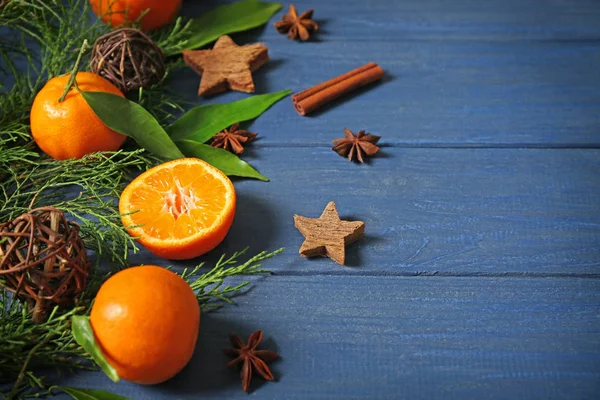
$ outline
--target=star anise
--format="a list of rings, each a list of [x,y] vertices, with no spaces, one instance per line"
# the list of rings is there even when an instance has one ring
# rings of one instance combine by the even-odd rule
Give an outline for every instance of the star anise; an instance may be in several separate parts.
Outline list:
[[[273,381],[274,378],[266,362],[272,361],[278,358],[278,354],[270,350],[256,350],[262,339],[262,331],[258,330],[249,336],[247,345],[243,343],[239,336],[230,333],[230,340],[234,348],[223,350],[224,354],[234,359],[227,364],[228,367],[241,364],[241,370],[242,388],[244,392],[248,392],[253,372],[255,369],[265,380]]]
[[[239,124],[237,123],[213,136],[213,140],[211,146],[224,149],[238,155],[242,153],[245,145],[253,141],[256,137],[258,133],[253,133],[246,130],[242,130],[238,129]]]
[[[366,134],[364,130],[359,131],[356,136],[348,129],[344,127],[344,138],[337,139],[332,141],[335,146],[331,148],[340,155],[346,157],[351,161],[358,159],[359,162],[364,163],[364,156],[372,156],[381,149],[375,144],[379,141],[380,137],[372,134]]]
[[[292,3],[289,8],[289,13],[284,15],[283,16],[281,21],[275,23],[276,30],[281,33],[287,33],[288,38],[292,39],[296,39],[298,38],[303,41],[309,40],[310,32],[317,31],[318,29],[318,24],[312,20],[313,9],[307,10],[298,17],[297,9]]]

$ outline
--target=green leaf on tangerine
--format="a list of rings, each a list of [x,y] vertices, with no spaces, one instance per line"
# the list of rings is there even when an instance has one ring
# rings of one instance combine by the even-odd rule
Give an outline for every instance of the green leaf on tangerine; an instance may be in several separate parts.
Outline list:
[[[125,98],[110,93],[102,92],[83,92],[82,94],[87,103],[104,124],[113,130],[132,138],[143,148],[156,155],[169,159],[176,159],[184,156],[156,119],[145,109],[140,105]]]
[[[91,389],[87,389],[71,387],[57,387],[61,390],[70,395],[73,399],[78,400],[131,400],[131,399],[105,391],[101,390]]]
[[[190,28],[191,36],[187,38],[183,44],[181,49],[196,49],[214,41],[219,37],[223,35],[246,30],[260,26],[268,22],[272,15],[283,6],[279,3],[264,2],[253,0],[246,0],[229,4],[225,4],[212,9],[198,17],[192,20]],[[166,55],[170,56],[178,54],[181,51],[176,48],[169,48]]]
[[[88,316],[72,316],[72,333],[75,340],[92,358],[97,364],[113,382],[118,382],[120,378],[113,366],[108,363],[103,354],[95,338]]]
[[[286,90],[269,94],[252,96],[235,102],[223,104],[214,104],[199,106],[192,109],[186,113],[166,129],[171,138],[176,141],[187,139],[202,143],[204,143],[217,133],[237,122],[244,121],[256,118],[277,102],[290,94],[292,90]]]
[[[268,181],[269,179],[262,175],[246,162],[235,155],[225,150],[189,140],[182,140],[177,142],[181,150],[188,156],[199,158],[220,169],[225,175],[259,179],[263,181]]]

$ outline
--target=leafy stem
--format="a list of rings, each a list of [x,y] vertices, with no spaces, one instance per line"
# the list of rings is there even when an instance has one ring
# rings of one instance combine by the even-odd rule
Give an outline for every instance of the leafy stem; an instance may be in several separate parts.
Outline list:
[[[134,172],[152,167],[162,159],[127,143],[120,152],[89,155],[80,160],[56,161],[43,155],[31,137],[29,122],[29,110],[38,90],[51,78],[71,72],[68,83],[59,101],[64,101],[73,87],[77,88],[76,74],[80,70],[87,70],[86,53],[97,38],[111,29],[99,19],[90,22],[91,6],[89,0],[32,0],[0,1],[0,51],[0,223],[9,220],[36,206],[51,205],[62,210],[81,225],[81,233],[86,247],[95,258],[111,265],[126,266],[129,253],[137,251],[135,240],[123,228],[116,203],[121,189]],[[84,305],[70,309],[55,309],[43,324],[34,324],[27,306],[2,287],[2,274],[0,278],[0,379],[0,399],[11,393],[19,397],[38,397],[52,393],[38,371],[50,368],[65,371],[95,369],[86,352],[74,342],[71,332],[71,316],[89,313],[89,301],[107,276],[96,271],[88,280],[87,290],[81,301]],[[198,19],[188,21],[178,20],[171,26],[151,34],[167,55],[177,55],[182,49],[200,47],[213,41],[220,35],[264,24],[281,5],[252,0],[245,0],[216,8]],[[241,266],[234,266],[235,257],[220,260],[217,270],[198,276],[200,266],[186,276],[197,290],[199,300],[205,310],[231,300],[235,292],[248,285],[224,286],[224,279],[239,274],[260,274],[259,262],[275,253],[262,253]],[[164,127],[175,120],[175,115],[184,111],[185,100],[171,94],[166,86],[168,76],[183,64],[181,60],[169,59],[164,79],[154,87],[138,91],[136,101]],[[193,151],[207,154],[215,160],[224,159],[221,155],[203,147],[194,146]],[[15,59],[23,60],[27,67],[18,67]]]
[[[27,370],[27,368],[32,358],[37,351],[48,343],[55,335],[51,332],[30,350],[23,364],[16,381],[13,386],[9,395],[9,399],[14,399],[22,382],[25,377]]]
[[[238,292],[243,288],[249,285],[250,281],[246,281],[234,286],[223,286],[224,282],[226,278],[238,275],[245,275],[268,274],[269,271],[261,269],[261,262],[270,258],[282,252],[283,248],[278,249],[272,252],[263,251],[254,256],[242,264],[237,265],[239,258],[245,254],[248,249],[247,247],[241,251],[236,252],[228,258],[225,254],[220,257],[213,269],[199,276],[196,275],[203,266],[203,263],[190,270],[186,269],[181,273],[181,277],[187,281],[196,293],[199,302],[205,312],[219,308],[225,303],[232,304],[231,295]]]
[[[87,38],[83,42],[78,55],[71,72],[70,78],[65,87],[65,90],[61,96],[58,101],[60,104],[64,100],[69,92],[73,86],[77,87],[76,77],[78,72],[81,61],[84,54],[87,50],[91,48],[88,43]]]
[[[82,316],[78,322],[85,322],[85,318],[90,312],[89,302],[106,276],[91,276],[82,304],[66,312],[55,307],[46,321],[40,324],[33,323],[26,306],[17,301],[12,301],[5,289],[0,289],[0,352],[3,356],[0,360],[0,384],[17,381],[21,377],[11,390],[15,394],[31,388],[38,391],[46,386],[33,373],[34,368],[47,367],[70,370],[77,369],[95,369],[88,352],[76,343],[73,333],[72,319],[76,316]],[[232,297],[251,284],[248,280],[235,285],[225,285],[225,281],[232,277],[246,275],[269,274],[268,270],[262,269],[262,262],[282,252],[282,248],[272,252],[262,251],[239,265],[239,259],[247,252],[248,248],[229,256],[223,255],[209,271],[201,274],[204,263],[178,273],[196,293],[197,298],[204,313],[221,307],[225,304],[233,303]],[[93,339],[93,335],[88,335],[89,340]]]

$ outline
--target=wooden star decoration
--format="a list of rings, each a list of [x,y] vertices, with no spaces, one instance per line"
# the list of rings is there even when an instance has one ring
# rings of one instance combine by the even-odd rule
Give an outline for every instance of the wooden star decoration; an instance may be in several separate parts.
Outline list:
[[[365,225],[363,221],[346,221],[340,219],[334,202],[329,202],[322,214],[319,218],[308,218],[303,216],[295,215],[294,218],[295,227],[301,232],[305,239],[301,246],[299,253],[304,257],[324,256],[330,258],[341,265],[345,265],[345,247],[363,237]]]
[[[203,96],[215,94],[229,89],[253,94],[255,88],[252,76],[252,72],[258,69],[269,59],[267,47],[259,43],[239,46],[227,35],[222,35],[216,42],[212,50],[186,50],[182,52],[185,63],[201,76],[198,94]]]

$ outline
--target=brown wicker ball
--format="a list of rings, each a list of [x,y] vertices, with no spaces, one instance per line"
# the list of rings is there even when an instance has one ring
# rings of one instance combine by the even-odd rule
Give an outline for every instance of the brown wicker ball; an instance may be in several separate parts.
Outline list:
[[[148,88],[157,83],[162,79],[165,73],[164,53],[145,33],[140,30],[132,28],[121,28],[104,35],[97,39],[94,45],[90,61],[91,71],[104,77],[110,81],[124,93],[141,88]]]
[[[79,235],[79,226],[67,220],[63,212],[51,207],[41,207],[33,210],[0,225],[0,284],[30,305],[34,322],[40,323],[44,321],[49,311],[56,305],[63,306],[71,305],[77,297],[85,288],[90,266],[82,239]]]

